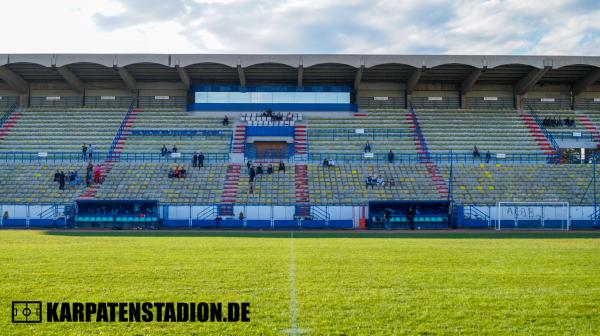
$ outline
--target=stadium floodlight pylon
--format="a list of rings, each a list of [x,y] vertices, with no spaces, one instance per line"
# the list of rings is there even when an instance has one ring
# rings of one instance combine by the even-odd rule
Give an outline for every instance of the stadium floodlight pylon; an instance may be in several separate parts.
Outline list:
[[[537,229],[546,230],[570,230],[570,206],[568,202],[497,202],[497,214],[495,224],[495,230],[512,229],[522,229],[533,230]]]

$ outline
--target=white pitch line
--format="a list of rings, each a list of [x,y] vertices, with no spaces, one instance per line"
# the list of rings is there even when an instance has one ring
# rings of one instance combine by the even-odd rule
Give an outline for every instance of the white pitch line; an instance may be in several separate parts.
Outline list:
[[[291,231],[290,240],[290,328],[282,331],[289,335],[299,335],[308,333],[306,329],[299,329],[297,322],[297,301],[296,297],[295,274],[295,264],[294,241],[294,235]]]

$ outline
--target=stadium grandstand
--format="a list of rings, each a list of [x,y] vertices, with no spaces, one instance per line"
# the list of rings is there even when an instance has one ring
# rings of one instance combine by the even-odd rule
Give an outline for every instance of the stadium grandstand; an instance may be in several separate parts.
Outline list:
[[[222,227],[271,229],[284,228],[496,228],[598,229],[596,174],[597,149],[600,142],[600,57],[546,56],[370,55],[12,54],[0,56],[0,227],[137,227],[200,228]]]

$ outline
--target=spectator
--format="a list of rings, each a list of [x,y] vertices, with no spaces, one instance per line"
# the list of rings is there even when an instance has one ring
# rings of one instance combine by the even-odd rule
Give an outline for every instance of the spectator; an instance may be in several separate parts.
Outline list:
[[[7,220],[8,218],[9,220],[9,215],[8,211],[5,211],[3,215],[3,221]]]
[[[267,174],[269,175],[273,173],[273,168],[272,164],[269,164],[267,168]]]
[[[285,174],[285,165],[283,161],[281,161],[279,162],[278,171],[282,172],[280,171],[283,171]]]
[[[85,161],[87,157],[87,152],[88,148],[85,143],[83,143],[82,148],[82,159]]]
[[[238,217],[240,221],[243,221],[245,217],[244,218],[244,214],[245,213],[241,212],[239,213],[239,217]]]
[[[478,149],[476,145],[475,145],[473,149],[473,158],[480,158],[480,154]]]
[[[393,163],[395,155],[394,154],[392,150],[391,149],[388,153],[387,158],[388,156],[388,161],[389,163]]]
[[[53,181],[55,182],[59,182],[60,177],[60,173],[58,169],[57,169],[54,175],[54,177]]]
[[[93,154],[94,150],[92,145],[91,142],[88,146],[87,153],[88,151],[89,160],[92,160],[93,158]]]
[[[254,190],[254,184],[253,180],[249,182],[248,189],[248,194],[253,194]]]
[[[172,153],[177,153],[178,151],[178,149],[176,145],[174,144],[172,148]]]
[[[204,161],[205,157],[203,153],[201,151],[200,154],[198,156],[198,168],[202,168],[203,166]]]
[[[99,166],[96,166],[94,170],[94,182],[97,184],[101,183],[101,170]]]
[[[410,229],[413,230],[415,229],[414,223],[415,211],[412,205],[410,206],[409,207],[407,213],[407,218],[409,225]]]
[[[489,163],[491,159],[491,154],[489,150],[486,153],[485,157],[486,163]]]
[[[89,168],[86,172],[86,186],[89,187],[91,186],[92,174],[92,170],[89,170]]]
[[[163,157],[167,155],[168,151],[165,145],[163,145],[161,149],[161,156],[163,156]]]
[[[388,208],[387,207],[384,211],[384,220],[386,230],[391,228],[390,224],[391,218],[391,210]]]
[[[259,164],[258,168],[257,166],[256,174],[263,174],[263,169],[262,164]]]
[[[333,159],[329,159],[328,162],[328,167],[335,167],[335,163]]]
[[[374,180],[375,184],[379,186],[384,186],[384,184],[385,182],[383,178],[379,177],[376,174]]]
[[[247,170],[249,173],[251,166],[252,168],[252,163],[249,159],[246,164]]]
[[[326,157],[323,161],[323,167],[328,167],[329,163],[329,161]]]
[[[64,190],[65,183],[65,179],[66,177],[63,171],[61,171],[59,175],[59,190]]]
[[[227,115],[225,115],[225,116],[222,123],[223,126],[228,126],[229,124],[229,119]]]
[[[367,140],[364,146],[364,151],[365,153],[370,152],[371,152],[372,148],[371,150],[371,146],[368,140]]]
[[[369,175],[366,179],[366,189],[367,187],[367,190],[370,185],[373,190],[375,184],[373,179],[371,175]]]
[[[197,152],[194,152],[192,161],[193,167],[197,167],[198,165],[198,156]]]
[[[251,166],[249,172],[249,183],[255,182],[254,181],[256,173],[256,171],[254,167],[255,166]]]

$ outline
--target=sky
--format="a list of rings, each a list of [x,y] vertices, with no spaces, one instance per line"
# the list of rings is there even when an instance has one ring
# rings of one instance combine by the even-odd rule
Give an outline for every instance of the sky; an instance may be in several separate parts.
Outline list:
[[[496,54],[519,55],[600,55],[600,0],[325,0],[51,0],[4,0],[0,22],[0,53],[245,53],[410,54]]]

